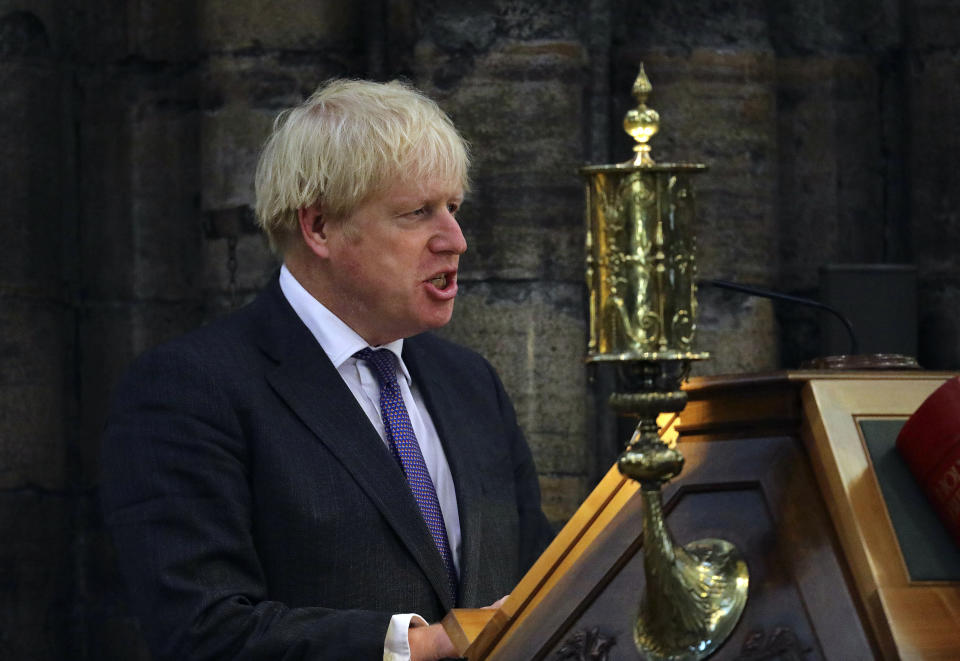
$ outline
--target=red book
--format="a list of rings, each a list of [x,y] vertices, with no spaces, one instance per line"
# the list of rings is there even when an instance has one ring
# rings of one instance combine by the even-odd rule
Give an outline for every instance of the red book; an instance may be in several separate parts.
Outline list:
[[[960,546],[960,377],[953,377],[930,395],[907,421],[899,433],[896,444],[900,454],[925,492],[956,542]]]

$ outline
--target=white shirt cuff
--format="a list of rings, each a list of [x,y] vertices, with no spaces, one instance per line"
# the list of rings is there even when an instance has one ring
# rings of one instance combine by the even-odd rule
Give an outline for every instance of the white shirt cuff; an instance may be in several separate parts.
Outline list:
[[[408,630],[411,626],[424,626],[428,624],[421,616],[412,613],[392,615],[387,631],[384,646],[383,661],[410,661],[410,652]]]

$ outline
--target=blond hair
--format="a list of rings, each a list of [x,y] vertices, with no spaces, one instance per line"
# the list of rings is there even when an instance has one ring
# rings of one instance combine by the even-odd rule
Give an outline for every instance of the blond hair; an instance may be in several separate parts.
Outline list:
[[[321,202],[325,214],[337,218],[345,218],[359,205],[398,181],[436,180],[454,183],[468,189],[469,148],[449,118],[436,103],[408,85],[398,81],[383,83],[355,80],[332,80],[322,86],[300,105],[282,112],[275,120],[273,130],[261,153],[255,177],[256,215],[274,250],[282,251],[287,241],[298,232],[298,209]]]

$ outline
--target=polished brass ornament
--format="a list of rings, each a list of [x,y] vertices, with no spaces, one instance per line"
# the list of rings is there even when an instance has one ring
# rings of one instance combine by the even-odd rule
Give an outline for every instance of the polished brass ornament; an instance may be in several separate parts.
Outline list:
[[[709,354],[693,352],[694,321],[696,316],[694,238],[690,228],[695,216],[694,194],[689,175],[706,168],[699,164],[636,166],[629,164],[613,166],[588,166],[581,170],[587,177],[587,282],[590,294],[590,317],[589,360],[596,361],[679,359],[696,360],[707,358]]]
[[[623,124],[625,131],[638,143],[633,147],[636,154],[632,164],[638,166],[654,165],[650,152],[649,140],[659,131],[659,114],[654,110],[646,106],[646,99],[653,89],[641,63],[639,72],[632,89],[632,93],[637,100],[639,106],[626,112]]]
[[[732,543],[706,538],[679,548],[672,539],[663,517],[661,486],[682,471],[683,454],[660,439],[657,414],[682,411],[687,401],[681,386],[693,361],[709,358],[709,353],[693,351],[696,309],[696,270],[694,232],[695,202],[691,177],[707,167],[696,163],[655,163],[648,141],[659,131],[660,114],[645,105],[652,88],[642,66],[632,89],[639,105],[627,113],[623,126],[636,142],[634,160],[619,164],[583,167],[587,198],[586,278],[590,296],[589,362],[616,364],[619,384],[609,403],[617,413],[639,418],[636,431],[617,463],[621,473],[640,483],[644,509],[643,535],[646,584],[633,634],[637,648],[650,661],[695,661],[714,652],[733,630],[745,606],[749,581],[746,563]]]

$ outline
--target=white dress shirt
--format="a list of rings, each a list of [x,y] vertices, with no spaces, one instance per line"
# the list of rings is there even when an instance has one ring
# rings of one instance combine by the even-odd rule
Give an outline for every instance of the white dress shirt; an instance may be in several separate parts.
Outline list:
[[[383,441],[388,444],[379,402],[379,382],[368,364],[353,357],[354,353],[369,346],[366,341],[303,288],[283,264],[280,272],[279,283],[283,294],[291,306],[319,343],[331,361]],[[452,476],[438,434],[420,393],[401,357],[403,338],[376,348],[389,350],[396,355],[402,376],[398,381],[403,399],[426,466],[434,485],[443,516],[454,565],[459,575],[460,568],[461,536],[458,509]],[[420,616],[410,613],[393,615],[385,642],[384,661],[409,661],[408,627],[412,624],[427,624]]]

